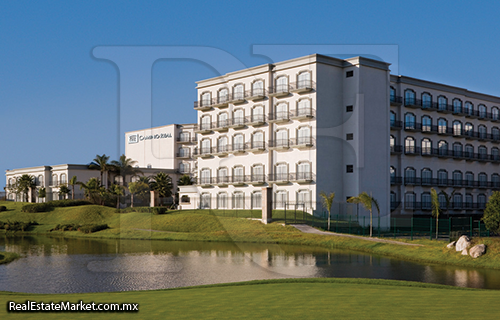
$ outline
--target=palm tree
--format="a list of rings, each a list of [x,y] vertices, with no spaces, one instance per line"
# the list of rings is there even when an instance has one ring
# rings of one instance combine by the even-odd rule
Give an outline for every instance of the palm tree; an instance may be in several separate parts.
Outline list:
[[[111,168],[110,162],[109,164],[108,162],[110,157],[103,154],[102,156],[98,155],[95,157],[89,166],[89,169],[95,170],[99,170],[100,172],[100,178],[101,184],[103,181],[103,175],[106,171],[107,174]]]
[[[189,175],[185,174],[180,177],[178,182],[178,186],[193,185],[193,181]]]
[[[101,195],[105,190],[98,178],[93,177],[88,180],[87,183],[79,182],[80,188],[85,190],[85,197],[90,201],[95,204],[99,204],[101,199]]]
[[[71,191],[70,190],[66,185],[61,185],[59,188],[59,195],[60,195],[64,198],[62,199],[66,199],[67,194]]]
[[[378,217],[380,217],[380,211],[378,203],[378,201],[371,196],[366,193],[367,192],[363,192],[356,197],[352,197],[347,200],[348,202],[353,203],[361,203],[364,207],[364,208],[370,212],[370,237],[372,237],[373,229],[373,227],[372,210],[374,204],[378,212]]]
[[[432,211],[432,215],[436,217],[436,240],[438,237],[438,219],[440,211],[440,205],[438,195],[435,189],[433,188],[431,188],[431,199]]]
[[[331,213],[331,209],[335,195],[335,193],[333,192],[328,195],[324,192],[322,191],[320,194],[321,197],[324,205],[327,208],[328,212],[328,232],[330,229]]]
[[[19,177],[16,179],[17,193],[21,193],[25,196],[24,200],[28,202],[28,193],[31,189],[35,187],[35,180],[34,176],[26,174],[23,174],[23,175]]]
[[[128,186],[129,191],[131,195],[131,207],[134,207],[134,195],[137,194],[141,196],[144,196],[149,190],[149,184],[139,180],[139,181],[129,183]]]
[[[121,197],[124,193],[123,187],[119,185],[115,184],[113,184],[109,189],[109,190],[113,195],[117,196],[117,209],[119,209],[120,201],[120,195]]]
[[[111,165],[116,169],[117,174],[123,177],[123,183],[125,182],[126,178],[128,175],[137,176],[142,173],[140,169],[133,166],[138,162],[129,158],[128,159],[125,155],[121,155],[118,161],[115,160],[111,161]]]
[[[75,189],[75,185],[79,184],[78,183],[77,178],[77,176],[73,176],[69,181],[68,183],[71,187],[72,189],[71,195],[72,193],[72,200],[74,200]]]
[[[173,189],[172,181],[171,177],[167,174],[163,172],[160,172],[151,178],[155,181],[151,182],[151,189],[154,190],[158,191],[160,199],[161,198],[167,198],[171,196],[172,194],[172,187]]]

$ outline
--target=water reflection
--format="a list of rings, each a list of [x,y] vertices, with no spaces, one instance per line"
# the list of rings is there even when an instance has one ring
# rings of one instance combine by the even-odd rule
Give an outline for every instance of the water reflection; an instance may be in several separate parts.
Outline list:
[[[23,236],[0,239],[0,251],[18,252],[23,258],[7,265],[0,266],[0,290],[41,293],[97,292],[104,291],[146,290],[226,282],[296,277],[332,277],[377,278],[416,281],[480,288],[500,289],[500,271],[462,268],[438,265],[424,265],[377,256],[345,251],[300,246],[194,242],[120,240],[73,239]]]

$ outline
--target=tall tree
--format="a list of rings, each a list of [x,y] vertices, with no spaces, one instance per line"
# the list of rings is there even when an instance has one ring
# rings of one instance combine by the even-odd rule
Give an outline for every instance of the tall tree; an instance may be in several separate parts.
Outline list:
[[[116,204],[117,209],[119,209],[120,203],[120,196],[124,195],[124,191],[122,186],[115,184],[114,184],[109,188],[109,192],[115,196],[117,201]]]
[[[436,217],[436,239],[438,239],[438,219],[440,212],[440,205],[438,195],[435,189],[433,188],[431,188],[431,199],[432,211],[432,215]]]
[[[111,168],[111,166],[109,162],[108,162],[110,157],[103,154],[102,156],[98,155],[95,157],[89,166],[89,169],[95,170],[99,170],[100,172],[100,179],[102,185],[103,179],[103,174],[108,172]]]
[[[160,199],[161,198],[167,198],[171,196],[172,194],[172,187],[173,189],[172,181],[171,177],[167,174],[163,172],[160,172],[153,176],[153,180],[151,183],[151,189],[154,190],[158,191]]]
[[[70,189],[65,185],[61,185],[59,188],[59,195],[63,197],[63,199],[66,199],[68,193],[70,193]]]
[[[23,194],[23,199],[24,201],[28,201],[28,193],[31,189],[35,187],[35,180],[34,176],[26,174],[24,174],[16,179],[17,193],[19,193]]]
[[[132,182],[128,184],[128,188],[131,195],[131,207],[134,207],[134,195],[136,195],[136,194],[141,197],[144,198],[147,193],[149,192],[150,188],[148,184],[142,181],[135,181],[137,182]]]
[[[185,174],[180,177],[178,182],[178,186],[193,185],[193,181],[191,177],[189,175]]]
[[[133,167],[138,162],[129,158],[128,159],[125,155],[121,155],[118,161],[116,160],[111,161],[111,165],[113,165],[115,169],[117,174],[118,174],[123,177],[122,185],[126,185],[124,183],[126,179],[127,176],[137,176],[143,172],[138,168]]]
[[[322,199],[323,204],[326,208],[328,211],[328,228],[327,226],[328,232],[330,229],[331,213],[331,209],[335,195],[335,193],[333,192],[328,195],[323,191],[319,194]]]
[[[78,185],[77,176],[72,176],[72,178],[70,179],[68,183],[71,187],[72,191],[71,192],[72,200],[74,200],[75,190],[75,186]]]
[[[373,233],[373,225],[372,210],[374,205],[378,212],[378,217],[380,217],[380,211],[378,201],[366,192],[363,192],[356,197],[352,197],[347,200],[348,202],[353,203],[361,203],[365,209],[369,211],[370,213],[370,237],[372,237]]]
[[[80,189],[84,189],[84,192],[86,199],[95,204],[101,204],[101,195],[105,190],[105,189],[101,184],[99,180],[100,179],[93,177],[95,178],[91,178],[85,183],[81,182],[77,183],[80,185]]]

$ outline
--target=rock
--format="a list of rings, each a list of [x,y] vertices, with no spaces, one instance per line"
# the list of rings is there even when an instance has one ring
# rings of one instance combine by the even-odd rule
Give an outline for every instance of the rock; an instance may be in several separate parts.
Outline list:
[[[454,241],[450,243],[447,245],[447,248],[451,249],[452,248],[456,245],[456,241]]]
[[[461,255],[468,255],[467,250],[466,248],[462,250],[464,251],[461,252]]]
[[[476,258],[481,256],[485,253],[486,247],[484,244],[480,244],[473,247],[469,250],[469,253],[472,258]]]
[[[456,250],[457,252],[462,251],[467,248],[470,247],[471,243],[469,238],[465,235],[464,235],[459,238],[459,239],[456,243]]]

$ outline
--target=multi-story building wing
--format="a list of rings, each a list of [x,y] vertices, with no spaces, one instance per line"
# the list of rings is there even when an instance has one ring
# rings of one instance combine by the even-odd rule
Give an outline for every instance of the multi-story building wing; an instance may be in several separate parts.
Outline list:
[[[446,208],[449,214],[482,214],[488,197],[492,191],[500,189],[499,163],[500,121],[499,110],[500,98],[446,85],[400,76],[391,76],[390,98],[391,102],[390,111],[391,133],[390,137],[391,159],[390,163],[391,179],[391,208],[394,214],[429,214],[431,210],[431,188],[435,188],[439,194],[439,199],[442,208]]]
[[[197,82],[198,98],[194,106],[198,113],[198,146],[195,152],[198,163],[197,184],[201,208],[261,208],[261,187],[273,187],[275,208],[281,208],[286,203],[301,204],[312,210],[317,209],[318,194],[322,191],[336,193],[336,197],[342,201],[363,191],[368,191],[378,198],[382,208],[388,208],[389,198],[389,166],[380,163],[389,163],[389,80],[388,63],[358,57],[344,60],[320,55],[311,55],[305,57],[256,67]]]

